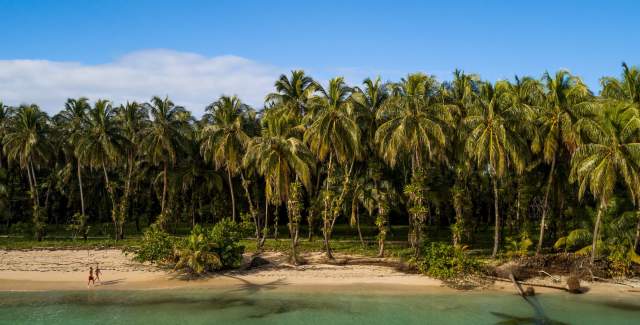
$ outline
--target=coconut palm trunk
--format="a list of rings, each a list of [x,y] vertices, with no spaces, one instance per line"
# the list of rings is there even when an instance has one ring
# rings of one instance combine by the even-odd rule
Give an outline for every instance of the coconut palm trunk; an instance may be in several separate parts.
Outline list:
[[[598,209],[595,226],[594,227],[592,244],[591,257],[591,261],[590,259],[591,264],[593,264],[595,260],[595,258],[597,254],[597,244],[599,232],[600,225],[603,211],[606,206],[606,202],[602,201]]]
[[[259,253],[261,252],[267,237],[268,233],[268,215],[269,201],[268,197],[265,197],[265,213],[264,226],[262,231],[261,238],[258,243],[257,252]]]
[[[326,191],[324,200],[323,223],[323,228],[324,244],[327,258],[333,259],[333,257],[330,246],[329,239],[330,226],[331,226],[329,218],[329,200],[327,196],[329,192],[329,185],[331,177],[332,165],[332,152],[329,155],[329,162],[327,172],[326,187]]]
[[[494,174],[493,181],[494,203],[495,218],[494,241],[494,245],[492,253],[492,258],[495,258],[498,252],[499,247],[500,243],[500,221],[499,210],[498,191],[497,178]]]
[[[257,211],[253,203],[249,188],[249,185],[247,181],[246,181],[242,172],[240,172],[241,182],[242,182],[242,186],[245,192],[249,206],[250,213],[252,218],[254,222],[255,228],[256,241],[260,241],[259,231],[260,233],[260,227],[259,220],[257,215]]]
[[[360,226],[359,208],[356,205],[356,225],[358,234],[362,247],[365,248],[365,244],[363,238]]]
[[[543,206],[542,216],[540,224],[540,231],[539,238],[536,250],[536,255],[539,255],[541,251],[544,238],[545,229],[546,225],[546,219],[548,207],[548,200],[551,187],[553,181],[553,177],[555,169],[556,160],[556,156],[554,155],[551,166],[547,182],[544,199]]]
[[[639,252],[638,251],[638,245],[640,237],[640,211],[639,209],[636,213],[638,220],[636,228],[636,232],[635,237],[634,244],[633,248],[635,253]]]
[[[229,187],[232,204],[232,219],[235,223],[236,219],[236,209],[235,198],[232,180],[231,175],[231,171],[227,166],[227,172]]]
[[[77,161],[77,174],[79,186],[80,199],[81,203],[81,213],[84,218],[85,215],[85,207],[83,191],[83,187],[81,169],[81,165],[79,161]]]
[[[105,165],[103,162],[102,167],[104,174],[107,191],[109,195],[112,205],[112,214],[111,212],[112,219],[114,226],[114,238],[117,242],[118,238],[118,234],[117,215],[116,217],[117,211],[117,207],[115,202],[114,193],[110,183],[107,170]]]
[[[29,167],[31,168],[31,172],[30,174],[32,178],[34,195],[35,195],[35,202],[38,207],[40,206],[39,195],[38,190],[38,186],[35,174],[35,169],[34,169],[32,160],[30,158],[28,169]]]
[[[166,159],[163,163],[163,189],[161,203],[161,213],[164,214],[165,210],[166,201],[168,177],[167,178],[168,166]]]

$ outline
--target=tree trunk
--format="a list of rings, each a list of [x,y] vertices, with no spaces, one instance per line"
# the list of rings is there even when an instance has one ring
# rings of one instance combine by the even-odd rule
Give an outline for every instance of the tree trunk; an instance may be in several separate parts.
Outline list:
[[[498,200],[498,196],[497,179],[495,175],[493,178],[494,206],[495,214],[494,244],[492,254],[492,258],[495,258],[497,255],[500,243],[500,221],[498,205],[499,205]]]
[[[102,166],[105,178],[106,188],[107,186],[107,191],[111,200],[112,206],[112,213],[111,213],[114,226],[114,238],[117,242],[118,238],[118,231],[116,215],[116,211],[117,207],[115,201],[114,194],[110,184],[108,175],[106,167],[103,162]]]
[[[540,224],[540,229],[539,238],[536,250],[536,255],[539,255],[541,251],[544,238],[545,229],[546,225],[546,218],[548,207],[548,199],[552,183],[555,168],[556,160],[556,156],[554,155],[551,166],[547,182],[544,199],[543,206],[542,216]]]
[[[266,191],[265,193],[265,221],[262,233],[261,238],[258,242],[257,252],[259,253],[261,252],[267,237],[268,233],[268,214],[269,200],[266,196]]]
[[[35,195],[35,200],[39,208],[40,205],[39,202],[39,197],[37,181],[35,174],[35,169],[34,169],[32,161],[30,159],[29,163],[31,170],[31,176],[33,179],[33,187]]]
[[[638,222],[636,228],[636,232],[635,237],[634,244],[633,248],[635,253],[639,252],[638,251],[638,245],[640,237],[640,211],[639,209],[636,213],[638,220]]]
[[[315,218],[313,208],[310,208],[310,210],[307,218],[308,228],[308,240],[309,242],[313,241],[314,230],[313,227],[313,222]]]
[[[363,248],[364,250],[365,246],[365,245],[361,231],[359,219],[359,209],[360,208],[356,207],[356,225],[360,241]]]
[[[259,233],[259,222],[256,209],[255,209],[250,193],[248,186],[249,186],[244,177],[242,172],[240,172],[241,180],[243,189],[244,189],[248,201],[250,213],[254,222],[255,228],[256,241],[260,240]]]
[[[124,227],[126,220],[127,212],[128,214],[129,199],[131,187],[131,182],[133,170],[133,158],[131,153],[128,158],[127,169],[127,174],[125,182],[125,186],[123,194],[120,200],[120,203],[118,209],[118,214],[116,220],[117,229],[117,233],[118,239],[124,239]]]
[[[231,172],[229,168],[227,166],[227,170],[228,180],[230,192],[232,204],[232,219],[235,223],[236,219],[236,215],[235,198],[232,181],[231,176]]]
[[[84,201],[83,188],[81,172],[81,166],[79,160],[77,162],[77,174],[79,185],[79,189],[81,205],[81,213],[83,216],[84,218],[85,214],[85,206]]]
[[[327,196],[329,191],[329,184],[331,175],[332,163],[332,153],[330,153],[328,167],[327,171],[326,188],[327,193],[325,193],[324,203],[323,220],[323,228],[324,244],[327,258],[333,259],[333,257],[330,246],[329,239],[330,224],[329,217],[329,200]]]
[[[168,179],[167,175],[168,169],[167,163],[168,162],[164,161],[163,172],[163,188],[161,206],[161,214],[164,214],[165,210],[166,199],[167,191],[167,183]]]
[[[599,233],[599,229],[601,221],[602,214],[605,207],[606,207],[606,203],[602,202],[599,207],[598,209],[596,221],[594,228],[593,234],[593,238],[591,255],[591,259],[590,261],[592,265],[594,263],[597,252],[597,242]]]
[[[278,203],[275,207],[274,216],[274,240],[278,241],[279,216],[279,206]]]

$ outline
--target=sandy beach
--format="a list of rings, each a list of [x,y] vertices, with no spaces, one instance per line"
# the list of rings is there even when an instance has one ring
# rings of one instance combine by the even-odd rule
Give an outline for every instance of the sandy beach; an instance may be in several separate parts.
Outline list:
[[[356,256],[336,255],[338,261],[342,260],[344,264],[325,264],[321,253],[311,253],[304,256],[308,263],[300,266],[294,266],[287,263],[285,254],[273,252],[267,252],[262,255],[271,264],[248,270],[236,270],[200,277],[186,279],[183,275],[153,265],[137,263],[118,249],[100,250],[0,250],[0,291],[87,290],[87,282],[88,268],[99,262],[103,273],[102,280],[89,290],[144,290],[182,288],[211,288],[246,287],[266,288],[282,290],[334,290],[346,287],[395,292],[404,294],[434,292],[455,292],[456,290],[446,286],[442,281],[417,274],[410,274],[395,268],[393,259],[375,259]],[[633,284],[598,283],[584,283],[591,293],[619,296],[640,293]],[[493,284],[486,284],[473,290],[494,290],[514,292],[513,285],[505,282],[497,282]],[[553,289],[536,288],[536,292],[559,292]],[[538,279],[541,283],[547,280]]]
[[[373,265],[350,264],[338,265],[322,263],[320,253],[305,254],[308,264],[297,266],[289,265],[284,254],[267,252],[261,256],[272,263],[255,269],[229,271],[204,277],[186,279],[183,275],[152,265],[134,262],[120,250],[114,249],[100,250],[0,250],[0,290],[5,291],[40,290],[78,290],[87,288],[88,268],[99,262],[103,274],[101,283],[97,283],[95,289],[123,290],[136,289],[158,289],[192,287],[209,287],[243,285],[267,285],[287,287],[295,286],[322,287],[365,284],[381,287],[385,285],[404,286],[409,290],[421,290],[439,288],[446,290],[441,281],[416,274],[408,274],[386,265]],[[368,260],[368,263],[376,262],[384,264],[384,260]],[[347,258],[337,254],[338,260]],[[358,257],[347,257],[357,261]]]

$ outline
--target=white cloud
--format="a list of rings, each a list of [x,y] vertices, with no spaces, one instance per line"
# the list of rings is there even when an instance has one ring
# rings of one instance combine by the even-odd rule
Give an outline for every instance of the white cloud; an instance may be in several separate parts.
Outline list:
[[[164,96],[168,95],[176,104],[184,106],[193,112],[197,116],[201,116],[205,106],[222,94],[239,96],[247,103],[253,105],[257,108],[261,107],[265,95],[272,90],[273,84],[278,75],[284,71],[271,66],[255,62],[241,57],[228,55],[224,56],[208,57],[191,53],[166,50],[143,50],[126,55],[110,63],[93,65],[70,62],[39,60],[0,60],[0,98],[6,105],[17,105],[23,103],[36,103],[51,114],[59,111],[67,98],[85,96],[93,101],[100,98],[109,99],[117,104],[134,100],[142,102],[147,101],[154,95]]]

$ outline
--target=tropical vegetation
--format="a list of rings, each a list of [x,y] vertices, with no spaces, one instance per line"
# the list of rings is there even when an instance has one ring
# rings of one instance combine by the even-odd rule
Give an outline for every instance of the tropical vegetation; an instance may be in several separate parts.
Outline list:
[[[177,265],[198,272],[237,265],[240,239],[252,238],[260,252],[267,238],[286,239],[293,263],[303,262],[298,255],[301,242],[322,233],[322,246],[327,258],[333,258],[336,228],[346,227],[340,240],[353,239],[364,247],[373,246],[381,257],[388,242],[405,245],[428,272],[438,273],[439,265],[424,262],[423,255],[460,257],[463,251],[476,251],[491,257],[570,251],[618,262],[637,260],[640,232],[640,69],[623,63],[621,77],[603,77],[598,94],[569,71],[546,72],[539,78],[526,76],[492,82],[458,70],[446,82],[424,73],[411,73],[397,82],[366,78],[361,85],[349,85],[342,76],[321,83],[299,70],[280,76],[261,107],[253,108],[236,96],[221,96],[206,107],[204,116],[196,116],[167,97],[153,97],[146,103],[114,103],[106,99],[70,98],[53,117],[33,103],[12,107],[0,103],[0,230],[11,236],[28,234],[38,240],[47,240],[62,230],[73,239],[108,236],[117,241],[144,233],[145,246],[138,249],[140,258],[157,262],[172,257]],[[170,239],[190,231],[184,239]]]

